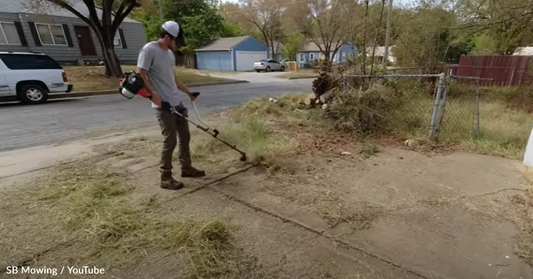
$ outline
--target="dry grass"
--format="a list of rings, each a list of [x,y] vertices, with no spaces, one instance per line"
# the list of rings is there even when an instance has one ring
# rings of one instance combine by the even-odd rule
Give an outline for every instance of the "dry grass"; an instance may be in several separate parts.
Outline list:
[[[290,72],[276,76],[279,78],[289,79],[290,78],[317,78],[319,74],[316,71],[312,70],[308,70],[302,69],[294,72]]]
[[[518,242],[515,247],[515,253],[532,267],[533,265],[533,176],[530,170],[526,170],[524,176],[528,183],[528,187],[526,193],[523,195],[516,195],[512,197],[512,202],[515,206],[521,218],[517,223],[520,231],[518,238]]]
[[[69,82],[73,84],[75,92],[89,91],[112,90],[118,89],[118,81],[116,78],[112,78],[105,76],[105,67],[101,66],[66,66],[64,68],[68,78]],[[177,74],[185,84],[200,83],[208,83],[212,82],[225,81],[226,79],[209,76],[201,75],[192,70],[177,67],[175,71]],[[136,66],[126,65],[122,66],[123,71],[128,71],[135,70]]]
[[[283,165],[283,160],[293,154],[297,144],[294,140],[276,135],[270,130],[269,130],[264,122],[255,118],[251,118],[237,122],[231,122],[224,125],[218,129],[221,131],[220,138],[236,146],[240,149],[245,151],[250,161],[256,164],[263,164],[277,169]],[[213,140],[208,141],[204,141],[204,144],[196,144],[194,150],[194,154],[204,154],[204,155],[225,153],[228,151],[228,147],[219,141]]]
[[[533,121],[530,114],[522,110],[511,109],[504,100],[510,93],[499,93],[493,90],[485,92],[479,107],[479,128],[480,134],[476,136],[476,103],[474,87],[454,86],[450,91],[450,95],[447,100],[445,111],[438,135],[441,142],[453,144],[464,150],[490,155],[502,156],[515,159],[521,159],[533,125]],[[408,139],[415,139],[422,140],[427,138],[434,104],[434,99],[426,87],[410,81],[403,81],[394,84],[380,85],[372,88],[364,94],[356,90],[349,91],[338,95],[338,101],[333,109],[334,118],[343,123],[342,127],[346,127],[346,120],[359,134],[379,136],[393,136],[403,140]]]
[[[122,268],[143,257],[142,251],[154,252],[167,251],[174,253],[184,259],[188,268],[187,273],[190,278],[232,278],[245,271],[238,259],[232,239],[232,229],[222,220],[208,215],[194,216],[171,216],[159,217],[147,216],[142,209],[136,208],[128,202],[128,195],[132,190],[125,176],[110,169],[109,166],[96,164],[101,158],[95,158],[83,162],[57,167],[42,184],[13,194],[7,199],[15,202],[4,203],[2,210],[13,212],[21,212],[20,205],[40,208],[40,220],[48,224],[62,227],[72,246],[78,247],[88,253],[80,255],[83,263],[89,265],[93,264],[107,269]],[[32,243],[33,239],[25,239],[25,232],[31,231],[33,227],[19,227],[18,239],[23,242]],[[155,206],[158,200],[151,196],[143,205],[147,207]],[[48,235],[52,239],[58,236]]]

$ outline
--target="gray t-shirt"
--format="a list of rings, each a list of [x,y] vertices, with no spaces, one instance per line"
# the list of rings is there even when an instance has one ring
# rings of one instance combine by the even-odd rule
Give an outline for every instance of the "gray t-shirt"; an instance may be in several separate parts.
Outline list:
[[[172,50],[164,50],[155,42],[149,42],[140,50],[137,66],[148,71],[147,75],[150,82],[154,88],[160,95],[163,101],[170,103],[170,105],[175,106],[179,105],[180,101],[179,95],[183,93],[177,88],[175,81],[175,57]],[[153,109],[158,107],[152,102]]]

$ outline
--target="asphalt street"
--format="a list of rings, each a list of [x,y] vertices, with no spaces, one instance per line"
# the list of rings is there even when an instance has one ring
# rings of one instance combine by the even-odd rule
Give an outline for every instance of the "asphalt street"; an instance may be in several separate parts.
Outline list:
[[[80,137],[86,134],[109,128],[111,133],[114,128],[143,123],[151,123],[157,125],[154,111],[151,107],[151,103],[145,99],[139,98],[128,100],[117,93],[117,95],[71,99],[54,100],[42,105],[30,106],[18,104],[0,104],[0,151],[5,151],[54,143]],[[201,87],[194,88],[194,91],[200,91],[201,95],[196,103],[198,110],[202,114],[223,110],[235,105],[244,103],[253,98],[268,95],[272,96],[296,93],[311,92],[311,79],[295,80],[273,79],[269,76],[250,76],[250,83]],[[190,115],[194,114],[190,101],[187,96],[183,95],[184,104],[190,108]],[[247,76],[239,76],[240,79]]]

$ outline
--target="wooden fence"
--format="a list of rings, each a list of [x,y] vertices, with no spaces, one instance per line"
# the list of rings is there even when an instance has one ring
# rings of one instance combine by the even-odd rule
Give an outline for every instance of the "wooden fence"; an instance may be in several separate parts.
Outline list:
[[[455,66],[452,71],[454,75],[460,76],[473,77],[492,79],[492,81],[483,81],[479,83],[483,86],[498,87],[508,87],[533,84],[533,78],[530,66],[533,61],[533,57],[529,56],[462,56],[459,65]],[[471,83],[472,81],[463,80],[461,83]]]

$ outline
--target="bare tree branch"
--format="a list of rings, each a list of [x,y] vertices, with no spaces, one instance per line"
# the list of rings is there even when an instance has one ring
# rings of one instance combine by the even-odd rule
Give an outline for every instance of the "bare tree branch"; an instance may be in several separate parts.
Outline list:
[[[96,29],[96,27],[89,18],[86,17],[80,13],[67,3],[61,0],[47,0],[67,10],[72,13],[85,22],[89,25],[95,27]]]

